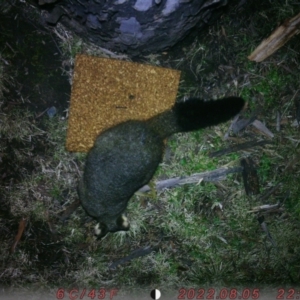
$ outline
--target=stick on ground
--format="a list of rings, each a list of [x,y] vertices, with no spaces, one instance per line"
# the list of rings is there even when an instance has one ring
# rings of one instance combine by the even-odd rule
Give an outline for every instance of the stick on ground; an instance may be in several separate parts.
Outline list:
[[[261,43],[248,57],[249,60],[257,62],[261,62],[262,61],[271,55],[280,48],[287,42],[296,34],[300,32],[300,13],[294,17],[286,21],[280,26],[266,39],[261,42]]]

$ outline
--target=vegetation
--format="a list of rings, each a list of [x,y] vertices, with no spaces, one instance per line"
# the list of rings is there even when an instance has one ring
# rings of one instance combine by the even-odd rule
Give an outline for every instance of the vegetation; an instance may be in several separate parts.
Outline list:
[[[257,118],[275,135],[272,139],[250,125],[243,131],[224,140],[229,123],[193,133],[178,134],[169,139],[164,160],[157,171],[153,181],[212,170],[225,166],[237,166],[243,157],[250,157],[255,161],[260,183],[259,195],[246,196],[241,173],[232,174],[220,182],[201,182],[158,192],[154,198],[147,195],[135,195],[127,207],[132,230],[108,235],[100,242],[93,237],[93,223],[79,207],[66,223],[59,218],[65,208],[77,199],[76,185],[83,168],[85,155],[67,153],[64,148],[67,124],[64,112],[50,119],[46,113],[37,119],[35,112],[24,106],[13,107],[6,91],[13,86],[14,68],[4,63],[11,59],[4,50],[0,57],[0,242],[0,283],[7,287],[38,287],[56,290],[60,286],[67,288],[78,287],[117,288],[125,292],[153,287],[163,290],[178,290],[183,286],[196,288],[218,286],[274,287],[300,284],[300,204],[299,137],[296,106],[300,101],[299,83],[300,79],[299,38],[295,38],[262,63],[250,62],[247,58],[251,51],[282,22],[298,13],[300,5],[291,1],[273,1],[272,5],[265,1],[249,1],[243,6],[234,6],[214,25],[194,35],[167,53],[144,57],[141,61],[179,69],[183,73],[178,97],[185,95],[208,99],[231,95],[240,95],[249,102],[244,117],[251,116],[255,111]],[[92,53],[93,48],[99,56],[101,51],[73,37],[61,27],[56,30],[61,40],[65,66],[73,66],[75,53]],[[261,139],[270,140],[271,144],[252,148],[211,159],[208,153],[248,141]],[[279,203],[282,208],[263,215],[274,244],[257,221],[258,213],[249,212],[256,206]],[[152,253],[119,264],[116,269],[110,269],[110,264],[129,255],[135,250],[148,246],[153,249]],[[9,253],[22,218],[26,219],[25,230],[13,253]],[[279,112],[281,116],[280,131],[276,130],[276,117]],[[260,197],[275,187],[274,192],[268,197]]]

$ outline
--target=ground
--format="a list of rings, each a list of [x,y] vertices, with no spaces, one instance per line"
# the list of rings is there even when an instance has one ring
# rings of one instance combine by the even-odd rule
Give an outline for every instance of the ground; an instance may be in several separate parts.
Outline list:
[[[240,166],[241,158],[251,158],[257,171],[259,184],[251,195],[246,195],[242,173],[234,173],[219,181],[184,185],[159,192],[155,195],[135,195],[128,206],[128,216],[131,222],[131,231],[109,235],[101,241],[95,240],[92,229],[94,225],[81,208],[77,209],[66,222],[61,219],[64,209],[77,200],[76,186],[84,165],[84,154],[67,152],[64,147],[67,124],[70,86],[75,53],[109,55],[98,48],[85,43],[62,27],[47,30],[37,23],[38,16],[31,7],[14,8],[1,17],[0,60],[0,180],[0,277],[1,293],[19,290],[45,291],[50,295],[74,288],[118,289],[121,295],[134,291],[143,295],[155,287],[166,293],[173,293],[177,299],[182,287],[196,289],[214,287],[240,287],[239,293],[244,287],[255,288],[295,287],[300,281],[300,244],[299,161],[300,53],[300,36],[296,36],[277,52],[261,63],[250,62],[247,57],[276,27],[299,12],[299,5],[291,1],[247,1],[236,2],[216,23],[200,32],[192,32],[188,38],[169,51],[138,58],[137,61],[182,70],[182,76],[178,97],[193,96],[208,99],[231,95],[240,95],[248,101],[248,106],[242,117],[246,119],[254,115],[271,133],[262,134],[262,130],[252,125],[224,139],[230,123],[196,132],[176,135],[169,139],[164,160],[155,174],[154,181],[213,170],[225,166]],[[270,143],[211,158],[210,153],[249,141],[269,141]],[[277,204],[281,207],[265,213],[253,211],[256,206]],[[257,219],[262,216],[267,227],[265,232]],[[50,107],[56,107],[56,114],[52,116]]]

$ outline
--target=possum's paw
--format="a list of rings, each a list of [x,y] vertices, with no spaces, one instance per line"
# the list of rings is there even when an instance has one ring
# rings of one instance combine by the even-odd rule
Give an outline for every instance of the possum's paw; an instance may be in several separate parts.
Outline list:
[[[130,226],[128,219],[125,215],[122,215],[118,217],[114,224],[110,224],[106,225],[105,223],[100,223],[102,222],[97,223],[95,227],[94,232],[98,239],[100,239],[104,237],[108,232],[127,231],[129,230]]]
[[[128,218],[124,215],[122,214],[117,220],[117,227],[120,228],[116,231],[128,231],[130,227],[130,224]]]
[[[103,233],[103,228],[102,228],[103,226],[99,223],[97,223],[94,229],[94,234],[98,237],[102,235]]]

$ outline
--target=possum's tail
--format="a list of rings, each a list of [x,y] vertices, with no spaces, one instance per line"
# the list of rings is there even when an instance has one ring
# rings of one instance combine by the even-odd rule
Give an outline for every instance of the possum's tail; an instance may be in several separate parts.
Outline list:
[[[171,110],[162,113],[148,120],[148,124],[163,138],[170,136],[172,134],[179,132],[185,132],[192,131],[211,126],[227,121],[239,113],[243,109],[245,102],[242,98],[236,97],[229,97],[217,100],[205,101],[195,98],[191,98],[185,101],[175,103]]]

